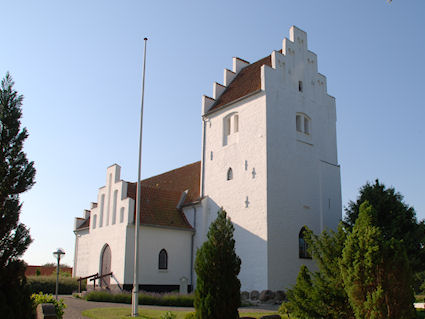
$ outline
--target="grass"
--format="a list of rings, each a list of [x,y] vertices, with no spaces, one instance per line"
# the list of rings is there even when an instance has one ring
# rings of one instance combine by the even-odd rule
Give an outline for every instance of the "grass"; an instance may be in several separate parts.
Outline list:
[[[82,315],[95,319],[129,319],[131,314],[131,308],[94,308],[82,312]],[[149,309],[139,308],[139,318],[148,319],[160,319],[162,315],[166,312],[165,310]],[[268,312],[270,313],[258,312],[253,313],[251,312],[240,312],[240,316],[251,316],[249,317],[259,318],[266,315],[276,314],[276,312]],[[192,311],[171,311],[177,315],[176,319],[184,319],[185,315]]]

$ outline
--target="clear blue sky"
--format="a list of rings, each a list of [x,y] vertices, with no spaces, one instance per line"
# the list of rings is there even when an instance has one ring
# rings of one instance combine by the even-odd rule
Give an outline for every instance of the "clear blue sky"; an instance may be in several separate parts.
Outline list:
[[[72,265],[74,245],[73,222],[97,197],[97,189],[105,184],[106,167],[114,163],[122,165],[122,179],[136,181],[143,44],[143,37],[149,36],[146,81],[143,163],[142,176],[147,177],[199,160],[201,153],[201,94],[212,95],[212,82],[222,82],[223,68],[230,68],[233,55],[253,62],[281,48],[283,38],[288,36],[289,27],[294,24],[307,32],[309,49],[318,55],[319,72],[328,77],[328,93],[336,97],[339,162],[341,166],[343,205],[357,197],[359,187],[377,177],[388,186],[392,185],[404,195],[407,203],[414,206],[420,219],[425,217],[424,169],[425,145],[425,0],[395,0],[390,4],[383,0],[211,1],[23,1],[1,1],[2,30],[0,50],[0,76],[10,71],[20,93],[24,94],[23,121],[30,135],[24,147],[29,159],[35,161],[37,185],[21,197],[24,202],[21,220],[30,227],[34,241],[23,258],[30,264],[40,264],[54,261],[52,253],[58,246],[66,249],[65,263]]]

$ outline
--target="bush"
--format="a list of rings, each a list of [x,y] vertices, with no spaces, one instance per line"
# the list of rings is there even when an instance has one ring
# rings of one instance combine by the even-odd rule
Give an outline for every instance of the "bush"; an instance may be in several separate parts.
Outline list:
[[[192,294],[186,295],[181,295],[177,293],[161,293],[139,292],[139,304],[146,305],[172,306],[183,307],[193,307],[194,296]],[[103,291],[93,291],[86,294],[85,299],[89,301],[105,302],[124,303],[131,304],[132,297],[130,293],[111,293]]]
[[[162,315],[161,316],[160,318],[163,319],[176,319],[176,314],[174,314],[170,311],[168,311]]]
[[[31,297],[33,309],[34,314],[36,311],[36,309],[39,304],[48,303],[50,303],[54,305],[57,317],[60,319],[62,318],[64,313],[64,308],[65,310],[66,306],[63,301],[63,299],[61,299],[57,301],[53,295],[45,294],[41,293],[37,294],[33,294]]]
[[[31,276],[27,278],[27,280],[31,293],[37,293],[41,292],[45,294],[55,294],[56,286],[56,276],[54,275],[52,276]],[[59,294],[71,294],[74,292],[78,291],[79,284],[76,278],[67,277],[63,277],[59,276]],[[82,281],[82,287],[83,291],[86,287],[86,284]]]

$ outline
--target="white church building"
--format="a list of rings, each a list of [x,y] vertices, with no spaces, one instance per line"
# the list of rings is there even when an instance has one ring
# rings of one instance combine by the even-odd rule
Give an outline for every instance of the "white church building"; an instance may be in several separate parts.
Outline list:
[[[251,64],[239,58],[233,58],[233,70],[225,69],[223,84],[214,83],[212,97],[202,96],[202,160],[144,180],[141,191],[141,220],[135,223],[136,183],[120,180],[120,166],[115,164],[107,168],[105,186],[99,188],[97,202],[84,212],[83,218],[76,218],[74,227],[75,241],[74,276],[83,277],[95,274],[113,274],[94,281],[104,287],[131,290],[133,281],[134,247],[135,224],[140,228],[140,256],[139,267],[140,289],[155,291],[178,290],[182,280],[187,282],[190,290],[196,283],[194,264],[196,252],[205,240],[210,223],[214,220],[220,207],[226,210],[235,227],[236,251],[242,261],[239,277],[243,290],[284,290],[294,284],[301,265],[314,266],[303,239],[303,230],[305,226],[318,233],[327,228],[335,230],[342,216],[340,185],[340,168],[337,155],[335,98],[327,94],[326,78],[318,72],[317,55],[307,49],[307,34],[293,25],[289,38],[283,39],[282,48]]]

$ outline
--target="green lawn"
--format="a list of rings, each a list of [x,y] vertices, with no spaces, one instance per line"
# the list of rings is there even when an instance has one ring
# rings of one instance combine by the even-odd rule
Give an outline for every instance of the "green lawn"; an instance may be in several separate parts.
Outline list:
[[[94,308],[82,312],[83,315],[95,319],[128,319],[131,314],[131,308]],[[139,318],[150,319],[159,319],[166,311],[162,310],[150,309],[145,309],[139,308]],[[251,313],[241,311],[240,314],[242,316],[249,316],[253,317],[258,318],[265,315],[276,314],[276,312],[272,312],[266,313],[263,312]],[[185,315],[191,311],[173,311],[173,313],[177,315],[177,319],[184,319]]]

